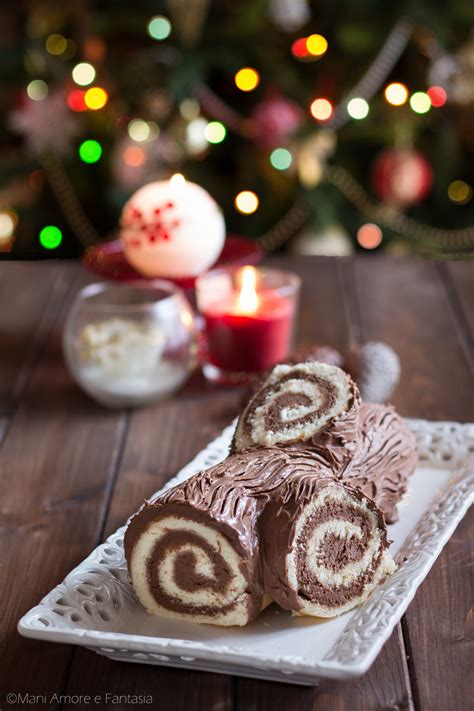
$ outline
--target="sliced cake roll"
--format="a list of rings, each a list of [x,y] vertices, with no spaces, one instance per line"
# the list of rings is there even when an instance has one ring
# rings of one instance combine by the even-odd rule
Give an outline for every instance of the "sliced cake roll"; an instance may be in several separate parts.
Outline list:
[[[403,420],[391,406],[372,404],[363,404],[360,411],[361,442],[359,448],[350,465],[340,471],[339,477],[354,487],[360,487],[382,510],[388,523],[398,521],[397,504],[407,489],[409,476],[413,473],[417,460],[417,454],[415,437]]]
[[[241,451],[251,447],[288,446],[296,445],[317,449],[330,464],[341,464],[355,453],[360,436],[359,429],[360,396],[357,388],[350,376],[338,367],[319,362],[307,362],[294,365],[277,365],[263,385],[251,399],[239,418],[232,445],[232,451]]]
[[[264,595],[260,544],[257,528],[257,522],[263,507],[274,489],[280,485],[291,465],[285,452],[261,450],[238,454],[197,475],[146,504],[131,520],[125,533],[125,551],[132,583],[138,598],[150,613],[197,622],[221,625],[243,625],[256,617],[265,604]]]
[[[265,590],[280,606],[297,614],[324,617],[336,616],[363,602],[379,582],[394,570],[394,564],[389,553],[384,517],[377,505],[360,491],[335,480],[295,472],[285,483],[264,509],[260,524],[261,538],[264,551],[264,576]]]

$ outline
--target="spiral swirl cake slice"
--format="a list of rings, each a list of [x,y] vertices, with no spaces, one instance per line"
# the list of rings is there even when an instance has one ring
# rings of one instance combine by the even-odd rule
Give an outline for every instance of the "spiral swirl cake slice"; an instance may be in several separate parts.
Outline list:
[[[268,503],[261,520],[261,533],[264,549],[264,581],[266,591],[280,606],[297,614],[324,617],[336,616],[363,602],[378,583],[387,575],[393,572],[395,566],[388,552],[385,521],[379,508],[360,491],[334,480],[297,473],[289,478],[276,496]]]
[[[308,362],[295,365],[277,365],[263,385],[252,398],[239,418],[232,445],[232,451],[241,451],[251,447],[265,447],[277,445],[302,445],[316,449],[331,465],[340,464],[355,453],[359,439],[359,417],[360,397],[356,386],[348,374],[337,367],[319,362]]]
[[[415,437],[403,420],[391,406],[372,404],[363,404],[360,411],[361,438],[359,447],[350,465],[339,472],[339,477],[352,486],[361,488],[382,510],[388,523],[398,521],[397,504],[407,489],[409,476],[413,473],[417,460],[417,454]]]
[[[210,624],[227,625],[243,625],[256,617],[265,603],[263,584],[260,544],[257,529],[257,522],[263,507],[274,489],[282,483],[291,466],[289,456],[278,450],[259,450],[238,454],[197,475],[145,505],[131,520],[125,535],[125,551],[132,583],[138,598],[150,613]]]

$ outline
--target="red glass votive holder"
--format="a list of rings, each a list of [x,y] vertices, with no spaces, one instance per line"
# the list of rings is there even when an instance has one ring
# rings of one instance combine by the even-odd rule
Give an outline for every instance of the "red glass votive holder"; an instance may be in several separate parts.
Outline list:
[[[196,279],[196,294],[198,307],[204,322],[205,346],[203,350],[203,371],[207,378],[213,381],[231,383],[245,382],[252,374],[264,371],[286,357],[292,349],[298,298],[301,280],[297,275],[277,269],[248,266],[237,268],[225,268],[212,270]]]

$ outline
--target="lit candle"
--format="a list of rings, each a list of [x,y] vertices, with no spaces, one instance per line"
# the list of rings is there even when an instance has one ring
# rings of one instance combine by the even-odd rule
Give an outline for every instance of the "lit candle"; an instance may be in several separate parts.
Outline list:
[[[295,311],[300,282],[296,275],[273,269],[257,269],[247,265],[245,268],[214,270],[198,278],[196,285],[198,305],[204,320],[207,350],[205,355],[204,372],[211,380],[228,381],[245,381],[245,374],[263,371],[286,357],[291,349]]]

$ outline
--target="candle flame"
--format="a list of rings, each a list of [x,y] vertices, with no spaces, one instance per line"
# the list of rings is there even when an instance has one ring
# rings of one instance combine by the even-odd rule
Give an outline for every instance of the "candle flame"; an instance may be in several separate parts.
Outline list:
[[[169,186],[171,190],[176,192],[180,190],[184,187],[186,183],[186,179],[183,175],[179,173],[174,173],[176,174],[172,175],[169,181]]]
[[[239,313],[250,314],[257,311],[259,301],[256,289],[256,285],[257,277],[255,268],[251,266],[244,266],[241,272],[241,285],[240,292],[238,296],[237,307]]]

